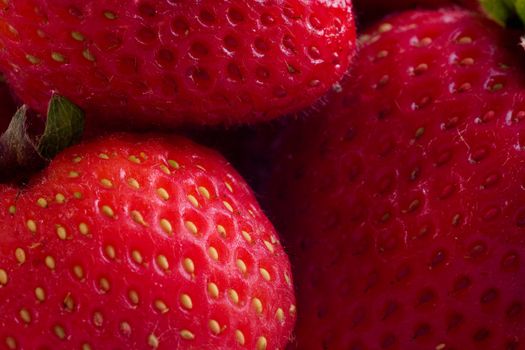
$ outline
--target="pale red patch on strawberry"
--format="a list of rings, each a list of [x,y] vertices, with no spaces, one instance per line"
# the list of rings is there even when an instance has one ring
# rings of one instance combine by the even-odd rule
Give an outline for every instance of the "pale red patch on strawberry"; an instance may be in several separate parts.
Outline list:
[[[524,188],[525,77],[522,51],[516,44],[519,33],[505,30],[475,14],[460,10],[403,13],[387,19],[365,32],[361,39],[361,49],[350,81],[343,85],[342,91],[332,93],[329,107],[315,118],[290,129],[289,142],[276,169],[273,208],[288,243],[296,274],[299,313],[296,348],[301,349],[436,349],[517,349],[523,347],[525,330],[525,283],[523,265],[525,254],[525,192]]]
[[[260,209],[247,185],[224,160],[215,153],[181,138],[130,136],[120,135],[105,138],[69,149],[57,157],[46,170],[21,189],[0,185],[0,341],[9,348],[18,349],[50,348],[63,349],[133,348],[138,349],[284,349],[295,321],[295,306],[289,262],[275,231]]]

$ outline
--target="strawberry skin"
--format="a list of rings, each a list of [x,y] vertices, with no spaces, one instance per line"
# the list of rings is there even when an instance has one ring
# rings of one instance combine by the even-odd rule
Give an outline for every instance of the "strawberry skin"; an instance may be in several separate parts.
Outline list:
[[[525,343],[525,186],[525,137],[525,75],[522,69],[523,54],[516,44],[518,36],[473,13],[451,9],[438,11],[414,11],[390,17],[364,33],[359,54],[351,78],[340,91],[331,94],[329,106],[316,117],[287,132],[289,145],[283,146],[273,182],[273,210],[292,257],[298,302],[297,349],[390,349],[407,350],[521,349]]]
[[[230,0],[178,1],[164,0],[160,1],[50,0],[25,1],[10,1],[0,6],[0,69],[4,70],[13,89],[23,102],[43,114],[52,91],[66,97],[85,109],[89,117],[105,124],[128,125],[133,123],[139,126],[156,124],[170,126],[181,123],[210,124],[239,124],[271,119],[309,106],[325,93],[346,71],[354,51],[355,33],[350,0],[337,1],[315,0],[258,1]]]
[[[247,185],[224,160],[215,153],[181,138],[118,135],[103,138],[70,149],[58,156],[44,172],[34,178],[23,188],[0,186],[0,340],[3,348],[18,349],[283,349],[288,341],[295,319],[294,297],[288,258],[280,245],[275,231],[260,209]]]

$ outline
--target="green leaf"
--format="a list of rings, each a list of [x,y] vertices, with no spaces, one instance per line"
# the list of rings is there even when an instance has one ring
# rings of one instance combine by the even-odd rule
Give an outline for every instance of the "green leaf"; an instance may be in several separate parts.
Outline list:
[[[84,128],[84,114],[81,109],[65,98],[54,94],[49,104],[46,126],[43,134],[39,139],[37,147],[38,152],[44,159],[51,159],[61,151],[75,143],[82,135]]]
[[[504,26],[508,20],[512,15],[513,10],[514,6],[513,2],[516,0],[479,0],[480,4],[487,16],[495,21],[501,25]]]
[[[523,23],[525,23],[525,0],[519,0],[515,1],[515,11],[518,16],[522,22]]]
[[[8,128],[0,137],[0,179],[14,179],[20,174],[25,175],[29,172],[42,168],[58,153],[73,144],[80,139],[84,128],[84,114],[79,108],[63,97],[54,94],[49,104],[48,113],[45,127],[41,135],[36,137],[32,137],[28,129],[28,106],[22,106],[15,114]]]

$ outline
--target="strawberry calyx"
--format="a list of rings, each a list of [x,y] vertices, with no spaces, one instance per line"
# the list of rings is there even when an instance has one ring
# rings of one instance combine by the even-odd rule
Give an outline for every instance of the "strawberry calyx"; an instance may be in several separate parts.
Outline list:
[[[517,17],[519,21],[525,24],[525,0],[479,0],[481,6],[483,10],[487,16],[501,25],[505,26]]]
[[[7,129],[0,137],[0,179],[10,179],[17,178],[19,174],[38,170],[45,166],[56,154],[79,141],[83,133],[85,121],[83,111],[74,104],[62,96],[54,94],[49,103],[46,121],[44,127],[32,125],[28,117],[29,109],[26,105],[19,108],[13,117]]]

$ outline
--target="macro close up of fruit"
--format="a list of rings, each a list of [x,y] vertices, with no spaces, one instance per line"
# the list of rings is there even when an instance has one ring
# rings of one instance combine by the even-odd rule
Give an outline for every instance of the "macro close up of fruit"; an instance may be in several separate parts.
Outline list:
[[[0,66],[16,94],[32,108],[43,113],[52,92],[58,92],[85,109],[89,116],[102,123],[174,126],[181,123],[218,124],[252,123],[270,119],[308,107],[323,95],[347,70],[354,51],[355,32],[350,1],[327,2],[322,0],[308,1],[297,0],[277,1],[212,0],[196,1],[130,1],[73,0],[63,1],[35,0],[12,0],[3,6],[0,21]]]
[[[0,0],[0,350],[525,350],[525,0]]]

